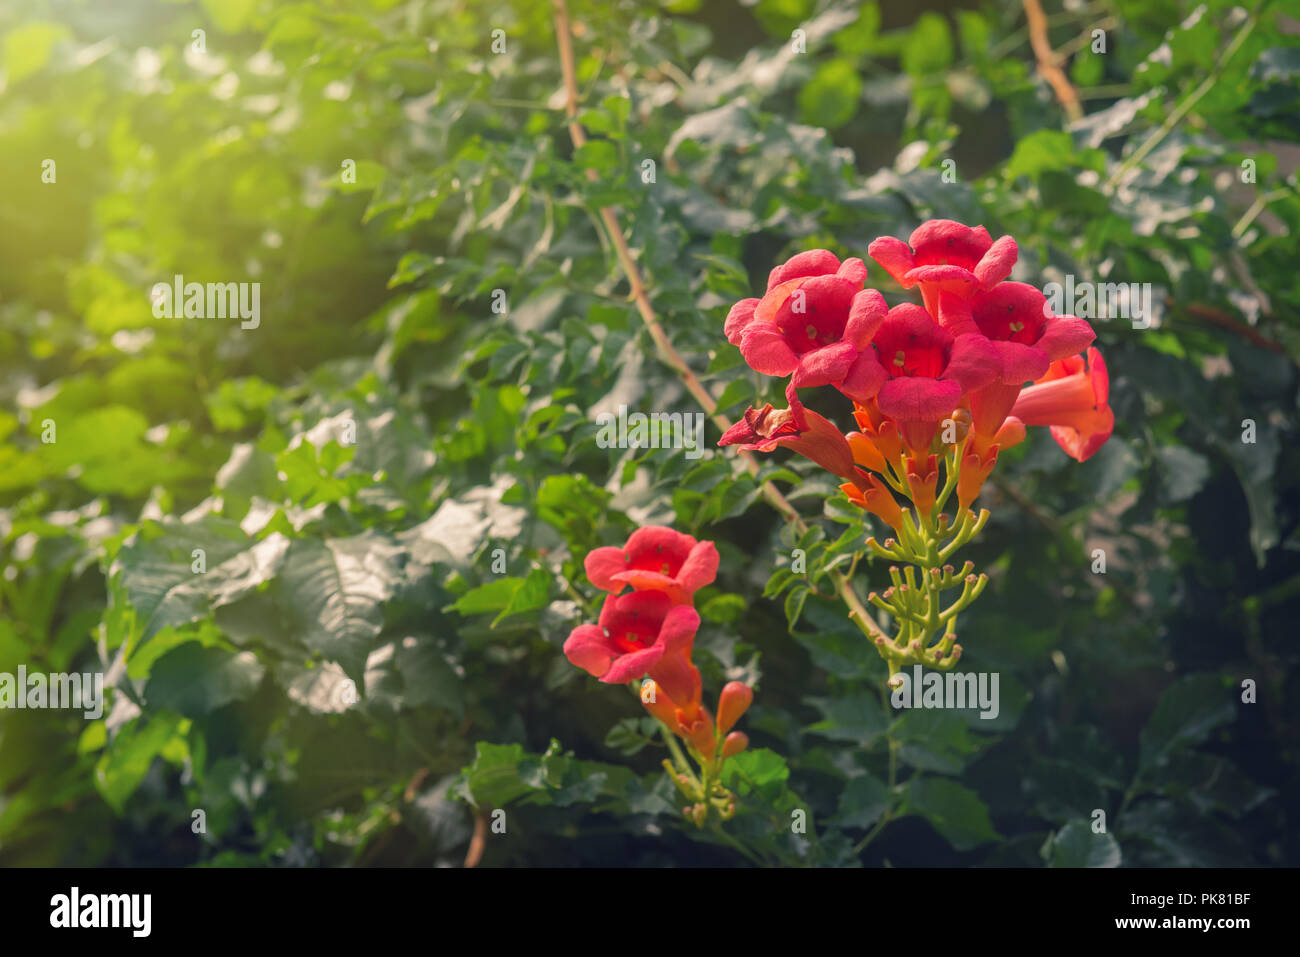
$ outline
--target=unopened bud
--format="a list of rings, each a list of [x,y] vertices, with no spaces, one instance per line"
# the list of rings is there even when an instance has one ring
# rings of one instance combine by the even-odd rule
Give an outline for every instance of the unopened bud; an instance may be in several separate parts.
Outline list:
[[[749,708],[753,699],[753,690],[742,682],[733,681],[726,684],[720,694],[717,716],[717,728],[719,733],[726,734]]]
[[[955,427],[954,429],[956,441],[954,444],[960,443],[968,435],[972,421],[972,414],[968,409],[962,408],[958,408],[950,415]]]
[[[744,751],[747,747],[749,742],[748,737],[743,732],[733,731],[726,738],[723,743],[722,754],[724,758],[729,758]]]
[[[850,449],[855,464],[876,472],[884,472],[886,468],[886,460],[877,447],[866,436],[859,432],[850,432],[845,437]]]

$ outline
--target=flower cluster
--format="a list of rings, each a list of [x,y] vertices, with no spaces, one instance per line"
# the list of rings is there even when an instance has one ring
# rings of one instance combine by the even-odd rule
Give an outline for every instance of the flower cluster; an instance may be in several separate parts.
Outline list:
[[[880,292],[864,287],[868,270],[861,259],[840,260],[826,249],[800,253],[771,271],[764,297],[736,302],[725,321],[725,335],[757,373],[788,379],[785,409],[749,409],[719,442],[762,453],[786,445],[837,476],[848,499],[890,525],[897,538],[866,540],[873,553],[911,567],[890,567],[893,587],[869,600],[892,614],[900,628],[892,643],[877,635],[874,642],[894,673],[909,662],[949,669],[961,655],[954,630],[956,615],[978,596],[987,579],[947,565],[947,559],[981,529],[989,514],[970,509],[1002,451],[1023,440],[1027,425],[1047,425],[1065,452],[1082,462],[1106,441],[1113,427],[1104,361],[1091,344],[1096,334],[1082,318],[1054,315],[1041,290],[1008,278],[1019,254],[1015,240],[948,220],[931,220],[914,231],[907,243],[889,236],[872,241],[867,253],[906,291],[918,287],[923,303],[907,302],[889,308]],[[852,400],[858,429],[847,434],[800,402],[799,388],[830,386]],[[940,603],[941,592],[960,587],[962,593],[946,608]],[[955,494],[956,518],[941,511]]]
[[[598,547],[588,554],[583,565],[590,583],[608,593],[596,624],[584,624],[573,630],[563,648],[570,662],[606,683],[627,683],[645,678],[639,690],[642,703],[667,731],[683,739],[700,769],[697,776],[670,735],[666,739],[677,760],[664,763],[682,793],[694,802],[682,810],[701,827],[713,809],[723,820],[735,813],[734,797],[719,782],[723,762],[748,747],[747,735],[731,730],[752,702],[753,691],[741,682],[730,682],[722,689],[715,718],[702,703],[702,677],[691,659],[700,616],[693,606],[695,592],[714,581],[720,560],[714,545],[662,526],[646,526],[635,531],[623,546]]]
[[[1048,426],[1060,447],[1080,462],[1093,455],[1113,431],[1106,369],[1087,321],[1054,315],[1040,289],[1008,279],[1019,255],[1016,241],[948,220],[932,220],[913,232],[908,243],[888,236],[871,242],[868,253],[904,290],[918,289],[921,301],[889,306],[880,291],[864,287],[869,271],[862,259],[841,260],[826,249],[801,252],[771,271],[764,296],[740,301],[728,313],[724,332],[753,370],[786,380],[784,408],[749,408],[719,442],[762,453],[786,446],[835,475],[848,500],[888,524],[895,536],[865,543],[875,555],[889,559],[892,587],[867,599],[892,617],[898,629],[891,639],[867,620],[855,595],[845,593],[855,619],[889,666],[892,685],[909,663],[949,670],[962,656],[955,629],[957,616],[978,597],[989,580],[967,561],[959,571],[948,561],[986,522],[990,513],[971,509],[1001,452],[1024,440],[1027,426]],[[568,660],[605,683],[639,682],[641,702],[660,725],[672,757],[663,764],[688,803],[682,813],[698,826],[736,814],[735,796],[720,783],[725,762],[748,747],[746,734],[732,729],[754,699],[752,689],[735,680],[723,687],[714,714],[703,703],[702,678],[691,657],[700,621],[693,599],[716,575],[720,558],[712,543],[652,525],[635,531],[623,546],[595,548],[584,560],[587,578],[606,595],[597,623],[575,627],[563,647]],[[832,387],[852,401],[857,428],[847,433],[800,401],[799,389]],[[942,594],[960,589],[945,605]],[[955,517],[943,510],[953,501]]]

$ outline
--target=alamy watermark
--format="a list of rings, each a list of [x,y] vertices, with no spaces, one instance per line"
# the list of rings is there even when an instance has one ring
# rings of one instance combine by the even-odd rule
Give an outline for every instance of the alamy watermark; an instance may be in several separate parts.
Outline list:
[[[103,717],[103,672],[83,673],[55,673],[47,675],[39,672],[28,673],[25,665],[19,665],[17,673],[0,672],[0,709],[80,709],[87,720]]]
[[[55,894],[50,901],[51,907],[50,924],[51,928],[129,928],[135,938],[149,937],[151,932],[151,893],[116,894],[82,894],[78,886],[72,886],[69,894]]]
[[[942,673],[934,671],[925,672],[921,665],[914,665],[910,676],[906,671],[897,672],[890,680],[892,706],[897,709],[948,709],[957,710],[979,707],[981,719],[990,720],[996,719],[1000,713],[999,672]]]
[[[1044,316],[1069,315],[1084,319],[1108,319],[1117,318],[1130,319],[1134,329],[1150,329],[1152,313],[1152,283],[1097,283],[1087,282],[1075,283],[1073,275],[1066,273],[1064,285],[1052,281],[1044,285],[1043,292],[1047,300],[1044,309]]]
[[[260,282],[201,283],[184,281],[183,275],[177,273],[171,283],[159,282],[152,287],[150,296],[154,318],[239,318],[241,329],[256,329],[260,323]]]
[[[618,413],[606,412],[598,414],[595,420],[600,427],[596,440],[599,448],[613,448],[684,449],[686,458],[694,460],[703,456],[705,417],[704,413],[628,413],[626,405],[619,404]]]

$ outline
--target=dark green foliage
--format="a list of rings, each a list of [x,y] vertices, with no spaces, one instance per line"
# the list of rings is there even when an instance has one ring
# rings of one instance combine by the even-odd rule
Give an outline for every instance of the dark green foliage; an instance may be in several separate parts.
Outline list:
[[[66,711],[0,711],[0,864],[459,864],[479,816],[506,809],[506,833],[487,832],[485,864],[1005,864],[1062,866],[1299,864],[1296,613],[1300,576],[1300,465],[1297,419],[1300,49],[1270,4],[1115,1],[1051,21],[1088,115],[1072,128],[1036,72],[1018,3],[940,12],[809,0],[572,2],[581,118],[591,140],[574,154],[548,2],[159,0],[115,5],[16,0],[0,11],[0,503],[0,671],[105,671],[111,700],[101,721]],[[993,579],[960,624],[965,667],[1001,674],[1001,715],[893,711],[880,699],[885,667],[833,598],[827,571],[855,564],[860,593],[889,583],[861,543],[869,525],[809,463],[779,451],[763,465],[812,526],[796,537],[708,422],[704,454],[599,447],[596,410],[700,411],[646,333],[597,211],[615,205],[665,332],[732,420],[781,391],[746,368],[721,333],[729,304],[762,289],[770,266],[805,247],[864,257],[870,241],[942,216],[1017,237],[1022,280],[1154,283],[1155,325],[1096,319],[1118,426],[1111,442],[1081,466],[1040,430],[1004,457],[980,501],[994,516],[966,555]],[[716,542],[723,558],[696,646],[709,697],[731,678],[755,685],[755,704],[740,724],[753,742],[728,773],[743,806],[724,832],[687,826],[660,765],[667,752],[628,690],[600,684],[563,660],[563,639],[600,606],[581,559],[652,521]],[[196,282],[261,282],[261,321],[153,318],[148,290],[179,273]],[[1105,19],[1106,54],[1091,53],[1090,29]],[[891,304],[907,296],[869,263]],[[849,408],[818,408],[848,430]]]

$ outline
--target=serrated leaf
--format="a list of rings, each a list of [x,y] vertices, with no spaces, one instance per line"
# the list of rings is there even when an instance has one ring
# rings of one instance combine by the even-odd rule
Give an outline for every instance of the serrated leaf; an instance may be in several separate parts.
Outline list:
[[[988,809],[977,793],[949,779],[922,777],[910,780],[905,799],[905,812],[922,815],[957,851],[965,851],[999,838],[989,819]]]
[[[400,561],[404,549],[374,532],[368,532],[351,538],[303,539],[292,543],[281,573],[281,592],[291,624],[292,637],[326,660],[337,661],[358,684],[363,683],[366,659],[382,629],[384,605],[403,576]]]

